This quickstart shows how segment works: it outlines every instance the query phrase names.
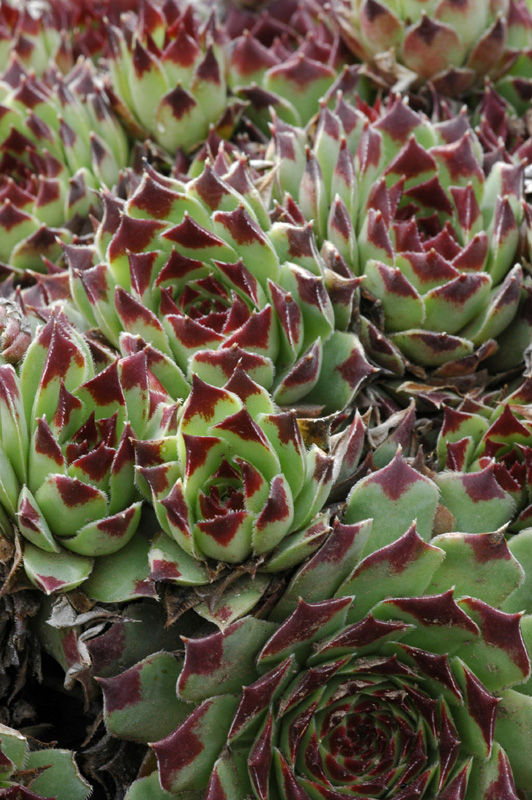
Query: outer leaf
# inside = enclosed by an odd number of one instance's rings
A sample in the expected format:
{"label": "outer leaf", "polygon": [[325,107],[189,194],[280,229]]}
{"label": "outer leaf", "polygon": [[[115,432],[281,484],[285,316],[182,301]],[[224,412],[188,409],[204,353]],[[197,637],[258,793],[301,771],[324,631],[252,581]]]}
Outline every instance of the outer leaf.
{"label": "outer leaf", "polygon": [[528,791],[532,785],[532,764],[528,755],[531,751],[532,743],[532,697],[524,695],[512,689],[508,689],[503,695],[498,711],[495,731],[496,739],[505,750],[511,765],[517,787]]}
{"label": "outer leaf", "polygon": [[492,465],[478,472],[465,474],[449,472],[438,473],[435,477],[435,481],[441,491],[441,502],[454,516],[456,529],[474,533],[490,532],[499,528],[509,522],[514,512],[514,500],[501,489],[494,476],[494,469]]}
{"label": "outer leaf", "polygon": [[144,743],[165,737],[185,720],[190,710],[190,706],[176,697],[175,686],[180,673],[181,664],[169,653],[155,653],[116,677],[98,679],[102,687],[104,699],[104,712],[107,729],[114,736]]}
{"label": "outer leaf", "polygon": [[121,602],[141,597],[156,597],[154,584],[149,578],[149,566],[148,559],[149,543],[148,539],[138,533],[127,545],[116,553],[110,555],[105,558],[96,559],[94,568],[89,580],[85,585],[84,589],[88,596],[101,602]]}
{"label": "outer leaf", "polygon": [[351,574],[342,584],[336,592],[336,596],[355,595],[355,601],[349,615],[349,622],[362,618],[385,596],[410,597],[423,594],[427,585],[445,557],[443,551],[432,544],[427,544],[417,533],[416,526],[412,525],[406,533],[397,540],[365,557],[355,568]]}
{"label": "outer leaf", "polygon": [[238,698],[231,695],[223,695],[204,700],[180,727],[166,738],[152,745],[158,759],[161,784],[165,790],[178,793],[187,790],[200,790],[204,787],[213,768],[217,758],[225,743],[230,724],[238,703]]}
{"label": "outer leaf", "polygon": [[87,579],[91,572],[93,564],[93,559],[80,556],[62,550],[57,553],[44,551],[27,542],[24,548],[24,568],[32,583],[47,594],[59,591],[67,591],[77,587]]}
{"label": "outer leaf", "polygon": [[185,639],[185,663],[178,682],[178,695],[184,699],[197,702],[224,691],[228,692],[239,691],[243,683],[249,683],[257,675],[254,665],[256,654],[264,644],[275,629],[275,624],[250,617],[231,624],[224,632],[215,633],[201,639]]}
{"label": "outer leaf", "polygon": [[48,767],[32,782],[31,789],[42,797],[53,797],[59,800],[84,800],[90,795],[92,788],[80,774],[71,751],[58,749],[35,750],[28,755],[24,768],[29,770],[44,766]]}
{"label": "outer leaf", "polygon": [[467,533],[448,533],[434,538],[431,543],[445,551],[445,559],[434,574],[426,593],[435,594],[454,586],[456,596],[471,595],[497,608],[510,596],[514,597],[523,581],[525,573],[521,565],[512,554],[503,535],[499,533],[471,534]]}
{"label": "outer leaf", "polygon": [[427,542],[431,537],[433,521],[438,503],[438,490],[434,482],[423,476],[407,464],[399,450],[394,459],[384,468],[363,478],[356,484],[348,497],[345,515],[345,522],[350,523],[369,518],[373,519],[372,535],[364,551],[365,555],[391,543],[401,536],[410,527],[415,517],[418,534]]}
{"label": "outer leaf", "polygon": [[351,572],[353,567],[358,561],[371,531],[372,524],[370,520],[351,525],[343,525],[336,520],[333,530],[324,544],[312,558],[303,565],[293,578],[269,618],[281,621],[297,607],[298,599],[303,596],[309,603],[326,599],[334,594],[342,582]]}

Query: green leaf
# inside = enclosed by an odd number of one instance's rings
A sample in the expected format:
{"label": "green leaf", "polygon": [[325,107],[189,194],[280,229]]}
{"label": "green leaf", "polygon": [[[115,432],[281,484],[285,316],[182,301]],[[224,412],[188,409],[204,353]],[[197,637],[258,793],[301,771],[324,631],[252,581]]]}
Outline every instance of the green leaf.
{"label": "green leaf", "polygon": [[193,638],[185,638],[185,663],[178,682],[178,695],[185,700],[198,702],[216,694],[224,692],[239,692],[243,684],[251,683],[258,675],[255,665],[256,654],[266,642],[276,628],[273,623],[251,617],[247,617],[232,624],[223,632],[217,632],[201,639]]}
{"label": "green leaf", "polygon": [[426,590],[426,594],[438,594],[454,586],[456,596],[468,595],[478,598],[495,607],[500,607],[509,595],[514,596],[518,587],[523,583],[524,571],[518,560],[512,555],[503,534],[499,533],[486,533],[476,534],[453,532],[435,537],[430,543],[444,551],[445,559],[434,574],[431,582]]}
{"label": "green leaf", "polygon": [[459,531],[466,531],[470,533],[488,533],[500,528],[512,519],[515,509],[515,504],[511,497],[501,489],[494,476],[492,464],[479,472],[469,473],[441,472],[436,475],[434,479],[441,492],[441,504],[451,512],[455,520],[455,528]]}
{"label": "green leaf", "polygon": [[124,800],[176,800],[176,795],[165,791],[161,788],[157,770],[147,777],[142,778],[133,782],[124,797]]}
{"label": "green leaf", "polygon": [[202,617],[216,624],[222,631],[236,620],[246,615],[256,606],[266,591],[271,582],[271,578],[263,574],[256,574],[255,576],[243,575],[233,582],[213,604],[209,601],[194,606],[194,611]]}
{"label": "green leaf", "polygon": [[393,543],[370,554],[357,565],[352,573],[342,584],[337,591],[335,596],[354,596],[355,600],[349,615],[349,623],[361,619],[380,601],[386,597],[414,597],[423,594],[434,573],[441,564],[445,556],[442,550],[432,544],[427,544],[417,533],[416,526],[412,525],[406,533]]}
{"label": "green leaf", "polygon": [[104,714],[107,730],[116,737],[144,743],[164,738],[186,719],[191,707],[176,697],[176,682],[179,676],[182,664],[172,655],[163,652],[151,655],[124,672],[113,677],[98,679],[102,687],[104,699]]}
{"label": "green leaf", "polygon": [[[166,790],[178,793],[188,790],[204,790],[216,761],[226,742],[228,732],[233,716],[238,704],[238,697],[230,695],[222,695],[207,699],[197,707],[180,727],[166,738],[152,745],[158,760],[161,783]],[[186,752],[187,758],[181,757]]]}
{"label": "green leaf", "polygon": [[156,593],[152,582],[149,578],[149,572],[148,553],[150,544],[149,540],[138,532],[127,545],[116,553],[96,559],[94,568],[90,578],[84,586],[84,591],[93,599],[102,602],[121,602],[141,597],[155,597]]}
{"label": "green leaf", "polygon": [[162,580],[182,586],[195,586],[207,584],[210,580],[208,571],[203,562],[191,556],[180,547],[178,543],[162,532],[154,537],[148,555],[150,567],[150,578],[155,581]]}
{"label": "green leaf", "polygon": [[513,689],[509,689],[503,693],[498,709],[495,732],[495,737],[505,750],[511,765],[517,787],[528,791],[532,785],[532,762],[530,756],[532,749],[532,697],[524,695]]}
{"label": "green leaf", "polygon": [[23,558],[24,568],[31,582],[38,588],[48,594],[55,592],[68,591],[82,584],[90,575],[93,564],[93,559],[81,556],[61,550],[57,552],[47,552],[27,542],[24,547],[24,554]]}
{"label": "green leaf", "polygon": [[368,518],[373,518],[372,534],[364,551],[364,555],[375,551],[395,541],[405,533],[415,519],[418,535],[427,542],[431,537],[433,521],[435,516],[439,493],[435,483],[409,466],[399,451],[395,457],[386,467],[363,478],[356,484],[348,497],[345,515],[345,522],[350,524]]}
{"label": "green leaf", "polygon": [[80,774],[71,751],[59,749],[47,749],[35,751],[29,754],[24,766],[28,770],[50,765],[48,769],[44,770],[31,784],[31,790],[39,795],[56,800],[84,800],[92,793],[92,788]]}
{"label": "green leaf", "polygon": [[274,620],[281,621],[294,611],[300,597],[304,597],[309,603],[326,599],[334,595],[342,582],[349,576],[359,560],[362,551],[370,534],[372,524],[370,520],[351,525],[343,525],[336,520],[334,527],[323,545],[314,556],[301,567],[292,579],[270,616]]}

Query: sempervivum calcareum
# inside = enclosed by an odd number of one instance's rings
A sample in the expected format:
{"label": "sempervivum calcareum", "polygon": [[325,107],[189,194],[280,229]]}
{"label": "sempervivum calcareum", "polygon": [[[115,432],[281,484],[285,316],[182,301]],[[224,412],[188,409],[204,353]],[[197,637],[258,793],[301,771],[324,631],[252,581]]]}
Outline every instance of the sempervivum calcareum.
{"label": "sempervivum calcareum", "polygon": [[494,340],[514,318],[518,309],[523,272],[516,260],[523,209],[523,164],[491,159],[489,175],[484,172],[481,146],[463,113],[443,123],[433,124],[422,114],[414,112],[398,96],[382,115],[371,111],[372,120],[339,98],[335,111],[323,107],[312,150],[306,146],[307,134],[278,121],[274,127],[278,188],[290,193],[278,215],[297,217],[299,211],[313,221],[324,252],[339,251],[356,274],[364,274],[364,289],[380,303],[360,319],[360,333],[366,350],[379,364],[400,375],[408,362],[435,369],[442,375],[462,374],[474,370],[479,361],[497,350]]}
{"label": "sempervivum calcareum", "polygon": [[186,184],[146,169],[139,185],[125,205],[105,193],[106,211],[92,247],[68,247],[73,297],[91,325],[98,327],[111,343],[128,355],[147,342],[158,354],[157,376],[174,397],[186,397],[194,374],[211,384],[223,387],[239,363],[252,379],[271,392],[277,405],[302,408],[308,416],[342,409],[353,399],[365,378],[375,371],[367,361],[357,336],[350,330],[357,280],[333,261],[330,269],[317,251],[311,227],[281,222],[272,224],[242,160],[229,166],[221,155],[214,165],[208,163],[200,175]]}
{"label": "sempervivum calcareum", "polygon": [[0,493],[2,535],[9,538],[12,527],[22,536],[24,569],[32,582],[45,593],[68,590],[85,581],[91,572],[95,558],[108,555],[124,547],[135,534],[140,521],[141,501],[134,484],[134,454],[132,440],[135,435],[147,437],[162,435],[175,429],[175,406],[149,370],[146,352],[115,361],[96,376],[87,342],[60,314],[52,314],[50,321],[39,328],[18,370],[8,363],[0,367],[0,450],[1,470]]}
{"label": "sempervivum calcareum", "polygon": [[391,86],[406,81],[409,85],[429,80],[441,93],[455,96],[464,94],[488,74],[500,72],[509,66],[523,48],[530,47],[532,32],[532,17],[524,0],[467,0],[459,3],[447,0],[413,0],[403,3],[374,0],[351,0],[350,4],[337,3],[338,17],[345,41],[357,56],[375,69],[380,80],[384,80]]}
{"label": "sempervivum calcareum", "polygon": [[[198,18],[192,4],[182,9],[174,0],[163,5],[145,2],[139,15],[129,15],[126,26],[111,26],[111,51],[109,59],[110,93],[113,105],[134,137],[142,139],[150,137],[173,157],[179,149],[187,152],[201,144],[208,134],[210,125],[218,124],[221,130],[231,135],[235,121],[227,95],[225,52],[215,39],[221,34],[220,28]],[[235,106],[234,113],[238,114],[239,103]]]}
{"label": "sempervivum calcareum", "polygon": [[90,189],[116,185],[121,167],[128,165],[129,147],[125,133],[111,111],[108,103],[97,82],[95,71],[90,62],[81,60],[66,77],[57,74],[47,80],[40,79],[29,73],[15,60],[3,74],[0,83],[1,112],[0,145],[2,180],[0,184],[0,228],[1,232],[0,260],[13,266],[43,271],[42,256],[54,260],[60,253],[57,235],[68,240],[71,234],[65,228],[66,224],[80,225],[97,202],[97,197]]}
{"label": "sempervivum calcareum", "polygon": [[517,514],[510,529],[517,532],[529,526],[532,519],[532,431],[530,411],[531,394],[531,380],[527,379],[502,401],[497,402],[497,396],[484,400],[467,397],[455,408],[444,406],[444,416],[437,446],[440,468],[455,471],[476,472],[492,464],[494,475],[501,487],[515,499]]}
{"label": "sempervivum calcareum", "polygon": [[329,15],[318,2],[270,2],[260,15],[230,7],[224,24],[230,37],[228,67],[228,83],[235,94],[247,101],[246,115],[266,134],[271,117],[271,108],[284,121],[297,125],[306,124],[317,113],[319,98],[336,93],[336,89],[347,85],[361,87],[356,69],[349,69],[346,65],[350,60]]}
{"label": "sempervivum calcareum", "polygon": [[[202,608],[200,612],[223,626],[254,606],[270,583],[269,573],[285,571],[301,561],[317,548],[329,533],[328,514],[322,512],[333,482],[333,460],[316,445],[306,448],[294,412],[278,412],[265,391],[252,381],[241,368],[237,368],[224,388],[218,388],[194,378],[192,391],[182,409],[176,434],[151,441],[137,442],[136,449],[139,486],[145,488],[151,498],[163,533],[154,539],[149,555],[152,580],[168,581],[177,585],[202,586],[218,578],[231,578],[230,592],[225,592],[216,608]],[[223,583],[212,594],[221,596]],[[242,580],[234,582],[240,573]]]}
{"label": "sempervivum calcareum", "polygon": [[[397,458],[387,467],[371,475],[347,506],[351,522],[337,523],[325,545],[300,568],[267,620],[247,617],[210,636],[185,639],[185,656],[155,653],[119,675],[102,679],[107,727],[115,736],[152,743],[159,769],[131,786],[127,800],[150,796],[157,798],[192,796],[207,800],[257,798],[261,800],[329,800],[359,797],[392,800],[487,800],[492,797],[517,798],[516,788],[530,788],[531,778],[527,755],[532,719],[529,689],[530,662],[525,641],[529,640],[531,617],[516,613],[511,601],[524,580],[524,570],[500,534],[451,532],[430,539],[438,502],[436,485]],[[412,524],[403,534],[405,520],[421,512],[421,532]],[[360,504],[377,511],[373,520],[359,518]],[[147,711],[155,699],[161,711],[156,720]],[[154,691],[164,678],[166,702]],[[382,538],[382,525],[388,524],[387,536]]]}

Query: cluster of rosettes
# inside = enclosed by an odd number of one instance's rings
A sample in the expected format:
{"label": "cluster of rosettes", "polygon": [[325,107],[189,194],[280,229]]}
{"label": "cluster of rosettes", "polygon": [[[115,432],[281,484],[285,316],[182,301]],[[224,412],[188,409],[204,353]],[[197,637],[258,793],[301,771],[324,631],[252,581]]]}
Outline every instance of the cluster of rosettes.
{"label": "cluster of rosettes", "polygon": [[[270,585],[269,574],[285,571],[303,560],[323,542],[329,531],[329,513],[322,511],[333,485],[333,459],[315,445],[306,447],[294,412],[280,412],[267,393],[237,365],[223,388],[208,384],[195,375],[189,396],[181,409],[156,376],[168,368],[151,345],[137,345],[130,354],[110,359],[110,363],[96,372],[88,341],[55,311],[47,324],[38,327],[19,367],[6,363],[0,367],[0,504],[2,528],[7,532],[14,524],[23,541],[23,566],[31,582],[47,594],[68,591],[82,584],[88,595],[101,600],[122,600],[155,593],[155,582],[201,587],[227,575],[229,565],[241,565],[242,581],[236,581],[217,610],[203,609],[204,615],[223,620],[237,618],[251,609]],[[141,518],[143,494],[149,503]]]}
{"label": "cluster of rosettes", "polygon": [[514,499],[517,513],[511,524],[511,531],[520,531],[530,526],[532,517],[532,434],[530,413],[531,393],[531,382],[529,377],[502,401],[496,397],[476,400],[468,396],[457,408],[448,406],[444,408],[444,416],[438,439],[437,448],[440,468],[474,473],[487,467],[491,468],[499,485]]}
{"label": "cluster of rosettes", "polygon": [[124,205],[105,194],[106,212],[96,234],[94,247],[80,246],[67,248],[72,290],[77,306],[91,325],[98,327],[111,343],[128,355],[146,343],[158,354],[157,376],[174,397],[186,397],[193,375],[215,386],[224,386],[239,364],[253,380],[268,390],[278,405],[301,408],[309,416],[341,410],[352,401],[364,380],[375,371],[366,358],[357,335],[350,328],[358,280],[333,260],[329,264],[319,255],[310,226],[280,222],[272,223],[242,159],[229,166],[222,153],[214,164],[207,163],[200,175],[186,184],[146,169],[139,185]]}
{"label": "cluster of rosettes", "polygon": [[98,198],[94,191],[105,186],[114,187],[118,180],[120,169],[127,165],[129,157],[129,146],[124,130],[111,111],[109,103],[98,84],[95,69],[89,61],[80,60],[65,77],[57,74],[45,81],[29,72],[15,59],[2,75],[0,82],[0,172],[0,229],[1,233],[0,260],[11,267],[44,271],[46,260],[55,261],[61,253],[58,237],[68,241],[71,236],[68,225],[83,229],[90,211],[97,205]]}
{"label": "cluster of rosettes", "polygon": [[[11,724],[34,713],[26,699],[25,671],[40,672],[24,642],[27,628],[65,671],[66,705],[75,686],[87,701],[73,732],[85,754],[79,764],[97,778],[121,761],[115,794],[126,800],[517,800],[532,797],[532,377],[516,378],[523,361],[530,367],[532,214],[528,182],[532,0],[224,0],[156,0],[40,1],[19,6],[0,1],[0,574],[8,576],[0,597],[18,591],[20,602],[0,607],[0,691],[22,695],[1,720]],[[89,789],[68,750],[49,748],[0,723],[0,797],[9,800],[87,800]],[[38,595],[39,615],[20,597]],[[33,733],[63,734],[39,722]],[[481,76],[491,81],[479,101]],[[457,114],[456,95],[470,103]]]}
{"label": "cluster of rosettes", "polygon": [[[440,511],[438,501],[445,502],[444,485],[421,475],[397,455],[390,464],[357,484],[348,499],[344,521],[338,523],[322,548],[301,566],[266,620],[247,616],[204,638],[184,638],[184,655],[157,651],[132,664],[128,652],[103,660],[103,644],[94,639],[90,649],[101,670],[107,728],[113,735],[152,744],[159,768],[131,786],[127,799],[177,797],[190,791],[202,798],[342,798],[346,797],[487,799],[493,792],[517,800],[517,788],[529,788],[531,778],[525,744],[530,738],[529,657],[532,618],[520,612],[531,578],[518,560],[529,546],[529,530],[506,543],[503,535],[489,532],[490,516],[500,499],[488,498],[489,476],[484,476],[484,490],[463,485],[462,521],[470,531],[478,515],[476,533],[434,533]],[[408,523],[415,512],[420,525]],[[123,658],[132,665],[123,672]]]}
{"label": "cluster of rosettes", "polygon": [[284,202],[279,217],[312,219],[323,252],[340,253],[355,274],[364,275],[363,288],[378,304],[360,316],[360,336],[367,353],[390,372],[402,374],[408,362],[437,370],[438,375],[465,374],[497,349],[495,340],[514,319],[520,302],[523,271],[516,259],[523,213],[523,164],[516,160],[493,160],[486,176],[480,144],[463,113],[450,121],[434,124],[397,97],[384,113],[368,116],[339,97],[334,112],[323,106],[311,150],[306,133],[276,120],[273,129],[278,197]]}
{"label": "cluster of rosettes", "polygon": [[370,64],[390,87],[400,82],[410,85],[429,80],[444,95],[461,96],[487,75],[504,73],[518,57],[520,51],[528,46],[532,27],[532,17],[525,0],[488,0],[484,3],[473,0],[457,3],[446,0],[409,0],[405,2],[370,0],[352,0],[347,8],[339,2],[338,17],[346,42],[359,59]]}

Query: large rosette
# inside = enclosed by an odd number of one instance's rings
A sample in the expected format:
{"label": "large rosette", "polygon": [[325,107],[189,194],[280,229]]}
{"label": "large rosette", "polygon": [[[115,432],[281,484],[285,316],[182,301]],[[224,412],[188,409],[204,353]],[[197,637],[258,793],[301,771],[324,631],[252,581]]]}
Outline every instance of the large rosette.
{"label": "large rosette", "polygon": [[[185,654],[154,653],[121,673],[116,669],[101,676],[107,727],[116,736],[152,743],[159,769],[131,786],[127,799],[177,797],[217,798],[272,800],[345,800],[350,797],[437,800],[486,800],[494,796],[517,800],[517,788],[529,789],[532,777],[527,755],[532,733],[529,645],[532,619],[517,609],[529,606],[529,532],[506,542],[503,535],[484,528],[497,505],[504,508],[504,494],[489,498],[490,474],[483,474],[484,498],[477,483],[474,511],[471,486],[462,486],[461,521],[489,532],[432,534],[443,524],[437,485],[405,463],[399,453],[388,466],[360,480],[348,499],[344,523],[337,521],[325,544],[299,569],[267,618],[246,617],[211,635],[184,639]],[[153,703],[165,711],[163,719],[146,713]],[[405,522],[416,512],[420,526]],[[165,690],[155,691],[164,674]]]}
{"label": "large rosette", "polygon": [[[427,545],[412,527],[396,541],[353,564],[372,523],[368,522],[337,526],[335,534],[293,581],[296,589],[312,587],[311,596],[331,592],[333,599],[311,602],[299,601],[290,615],[278,609],[279,624],[248,617],[211,636],[185,640],[184,664],[162,653],[151,656],[118,676],[102,679],[108,728],[115,734],[138,740],[172,728],[172,716],[178,727],[153,744],[159,771],[131,786],[127,800],[148,796],[155,798],[182,797],[189,790],[197,798],[332,800],[354,798],[486,800],[494,795],[517,800],[515,785],[530,786],[530,770],[525,756],[527,739],[515,748],[513,725],[529,738],[532,709],[527,695],[511,687],[528,679],[531,666],[521,632],[521,614],[500,611],[500,606],[522,580],[522,569],[503,542],[484,535],[446,534]],[[178,699],[160,726],[143,719],[161,670],[177,681]],[[471,579],[473,565],[482,565],[481,575]],[[457,586],[446,590],[450,577]]]}

